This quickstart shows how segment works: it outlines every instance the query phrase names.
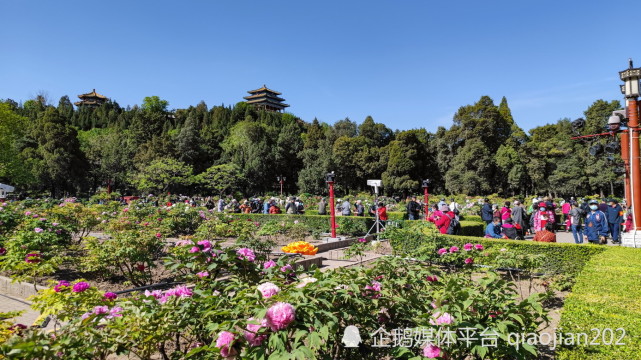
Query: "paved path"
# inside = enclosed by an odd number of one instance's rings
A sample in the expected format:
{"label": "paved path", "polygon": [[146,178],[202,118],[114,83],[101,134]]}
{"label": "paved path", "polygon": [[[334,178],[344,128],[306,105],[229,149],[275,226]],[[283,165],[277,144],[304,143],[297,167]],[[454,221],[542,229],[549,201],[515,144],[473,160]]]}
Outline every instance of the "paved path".
{"label": "paved path", "polygon": [[6,295],[4,294],[0,294],[0,312],[24,311],[22,315],[14,319],[13,318],[13,322],[29,326],[34,325],[36,320],[40,314],[34,310],[30,307],[31,303],[23,299],[13,296]]}
{"label": "paved path", "polygon": [[[575,241],[572,232],[558,231],[556,233],[557,241],[557,243],[570,243],[575,244]],[[621,246],[618,244],[612,244],[610,240],[608,240],[608,245],[611,246]],[[532,240],[533,236],[526,236],[526,240]],[[583,245],[587,243],[587,242],[584,237],[584,243],[582,244],[577,244],[577,246]]]}

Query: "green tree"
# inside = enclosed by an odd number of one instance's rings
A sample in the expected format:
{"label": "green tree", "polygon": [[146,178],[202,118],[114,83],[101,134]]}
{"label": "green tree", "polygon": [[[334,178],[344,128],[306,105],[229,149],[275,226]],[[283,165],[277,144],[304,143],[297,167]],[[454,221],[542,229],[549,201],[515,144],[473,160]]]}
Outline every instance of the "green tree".
{"label": "green tree", "polygon": [[169,105],[168,101],[159,98],[159,96],[152,96],[143,98],[142,110],[155,113],[166,113]]}
{"label": "green tree", "polygon": [[221,197],[227,193],[232,193],[241,189],[244,181],[239,167],[234,164],[222,164],[212,166],[202,173],[197,176],[197,180],[204,188],[217,194]]}
{"label": "green tree", "polygon": [[24,185],[33,183],[35,179],[29,165],[25,164],[24,160],[20,155],[20,148],[22,139],[26,135],[28,122],[27,118],[20,116],[13,111],[8,103],[0,103],[0,182],[6,182],[15,185]]}
{"label": "green tree", "polygon": [[34,163],[34,168],[41,183],[46,188],[50,190],[53,196],[58,196],[64,191],[74,193],[84,187],[87,167],[86,159],[80,148],[76,130],[66,123],[65,119],[61,117],[56,108],[49,107],[38,119],[31,131],[31,136],[37,144],[37,148],[28,148],[22,151],[24,158]]}
{"label": "green tree", "polygon": [[173,193],[178,191],[192,183],[192,168],[187,164],[171,158],[162,158],[151,161],[149,164],[142,166],[132,179],[132,184],[138,189],[144,192],[149,192],[164,193],[169,191]]}

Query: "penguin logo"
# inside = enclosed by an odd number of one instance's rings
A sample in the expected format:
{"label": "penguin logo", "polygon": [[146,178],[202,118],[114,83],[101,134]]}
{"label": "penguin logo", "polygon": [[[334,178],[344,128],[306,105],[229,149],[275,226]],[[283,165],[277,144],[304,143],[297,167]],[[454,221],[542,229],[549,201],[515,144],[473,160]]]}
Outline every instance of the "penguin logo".
{"label": "penguin logo", "polygon": [[356,326],[351,325],[346,327],[342,338],[342,342],[346,348],[357,348],[362,341],[359,330]]}

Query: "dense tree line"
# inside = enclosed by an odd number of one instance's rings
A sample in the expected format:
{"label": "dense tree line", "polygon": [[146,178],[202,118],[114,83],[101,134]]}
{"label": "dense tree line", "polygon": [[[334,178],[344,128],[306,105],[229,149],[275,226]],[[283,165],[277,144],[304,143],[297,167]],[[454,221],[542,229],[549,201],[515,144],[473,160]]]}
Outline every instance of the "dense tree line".
{"label": "dense tree line", "polygon": [[[493,193],[508,195],[548,194],[556,196],[590,193],[608,194],[621,191],[621,176],[614,173],[620,157],[589,156],[589,146],[609,139],[578,141],[570,139],[574,133],[569,118],[532,129],[528,135],[515,123],[505,97],[497,107],[491,98],[483,96],[474,104],[463,106],[458,110],[449,129],[441,127],[433,134],[422,128],[404,131],[393,130],[369,117],[359,124],[349,119],[341,120],[332,125],[315,120],[306,122],[291,114],[259,111],[243,102],[230,106],[209,107],[203,102],[185,109],[168,110],[168,102],[155,96],[145,98],[142,105],[124,108],[111,100],[98,107],[74,108],[68,96],[62,96],[57,105],[48,103],[45,97],[40,96],[20,104],[10,99],[0,102],[0,182],[12,184],[24,191],[52,193],[55,197],[65,194],[86,195],[108,186],[125,194],[150,193],[223,194],[238,190],[249,196],[277,191],[276,176],[286,176],[284,186],[287,193],[325,194],[324,173],[336,171],[338,192],[344,193],[368,190],[365,179],[383,178],[387,195],[404,195],[420,191],[420,179],[431,178],[433,192],[477,195]],[[585,111],[586,125],[583,134],[602,132],[611,111],[620,108],[619,102],[598,100]]]}

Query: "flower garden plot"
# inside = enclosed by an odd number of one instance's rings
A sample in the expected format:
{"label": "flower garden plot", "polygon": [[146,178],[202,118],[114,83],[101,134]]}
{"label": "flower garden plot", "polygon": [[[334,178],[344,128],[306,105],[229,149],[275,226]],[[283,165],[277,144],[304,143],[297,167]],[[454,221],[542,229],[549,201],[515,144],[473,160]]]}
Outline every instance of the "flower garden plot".
{"label": "flower garden plot", "polygon": [[[296,354],[301,358],[400,358],[435,357],[534,358],[547,349],[507,343],[507,334],[524,331],[543,332],[551,308],[561,306],[559,301],[551,305],[546,288],[569,287],[568,278],[553,279],[544,287],[542,279],[521,274],[479,269],[476,265],[490,264],[505,268],[560,268],[571,278],[582,272],[586,260],[605,249],[594,246],[581,247],[434,235],[426,234],[420,222],[386,232],[394,251],[404,257],[422,257],[422,262],[390,257],[367,261],[359,267],[359,254],[375,252],[372,243],[356,241],[340,252],[349,254],[350,260],[322,272],[295,266],[292,259],[271,254],[298,241],[311,240],[289,248],[295,253],[309,253],[319,246],[312,233],[322,217],[294,216],[219,215],[197,208],[164,209],[130,206],[95,212],[93,206],[73,205],[73,212],[96,214],[100,219],[67,222],[67,206],[27,208],[21,203],[10,205],[15,224],[0,235],[10,256],[0,260],[1,264],[23,262],[36,271],[32,273],[8,269],[6,273],[33,279],[57,278],[34,301],[40,311],[67,321],[53,339],[34,329],[11,329],[10,338],[0,349],[7,357],[48,358],[60,353],[67,358],[106,358],[110,353],[145,358],[161,357],[205,359],[231,355],[243,358],[276,358]],[[459,332],[460,344],[431,343],[420,337],[443,326],[472,327],[486,334],[496,332],[501,345],[495,348],[482,346],[482,338],[468,346]],[[162,269],[179,283],[168,288],[143,291],[113,298],[110,279],[132,287],[135,281],[156,281],[156,270]],[[61,250],[62,264],[46,275],[37,266],[50,264],[52,249]],[[357,327],[360,338],[357,349],[346,347],[344,336],[350,326]],[[151,279],[127,272],[142,264],[153,273]],[[357,233],[364,220],[345,217],[346,227]],[[421,338],[422,342],[394,339],[402,329]],[[69,228],[69,236],[48,231],[54,221],[62,228]],[[76,235],[81,228],[88,229],[98,240]],[[389,332],[393,337],[380,343],[377,333]],[[105,273],[118,273],[120,277],[90,277]],[[56,234],[55,241],[42,241],[42,237]],[[545,254],[546,262],[539,264],[539,253]],[[317,255],[300,255],[306,258],[321,256],[319,249]],[[530,290],[530,279],[538,281]],[[87,273],[90,264],[97,268]],[[36,252],[42,256],[26,256]],[[45,218],[44,226],[37,226]]]}

